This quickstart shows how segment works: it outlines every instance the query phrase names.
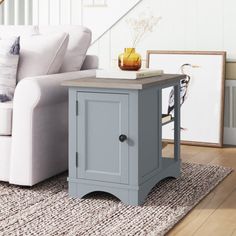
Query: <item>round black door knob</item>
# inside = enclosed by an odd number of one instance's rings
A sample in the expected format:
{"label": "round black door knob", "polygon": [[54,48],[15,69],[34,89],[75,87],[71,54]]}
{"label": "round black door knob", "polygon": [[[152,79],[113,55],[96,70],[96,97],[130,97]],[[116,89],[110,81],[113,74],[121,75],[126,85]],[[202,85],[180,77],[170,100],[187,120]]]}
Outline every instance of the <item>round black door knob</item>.
{"label": "round black door knob", "polygon": [[123,134],[122,133],[119,137],[119,141],[121,142],[125,142],[123,141],[127,140],[127,136]]}

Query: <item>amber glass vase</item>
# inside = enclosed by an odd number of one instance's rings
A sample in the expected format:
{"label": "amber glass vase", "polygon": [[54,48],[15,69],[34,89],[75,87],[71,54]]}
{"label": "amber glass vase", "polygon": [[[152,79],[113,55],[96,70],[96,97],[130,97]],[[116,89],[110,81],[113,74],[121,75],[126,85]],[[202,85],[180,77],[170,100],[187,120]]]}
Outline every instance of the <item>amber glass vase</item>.
{"label": "amber glass vase", "polygon": [[136,71],[140,69],[141,67],[142,62],[141,61],[141,55],[137,53],[136,54],[135,48],[125,48],[124,51],[124,53],[120,54],[118,58],[118,64],[119,68],[123,70],[127,70]]}

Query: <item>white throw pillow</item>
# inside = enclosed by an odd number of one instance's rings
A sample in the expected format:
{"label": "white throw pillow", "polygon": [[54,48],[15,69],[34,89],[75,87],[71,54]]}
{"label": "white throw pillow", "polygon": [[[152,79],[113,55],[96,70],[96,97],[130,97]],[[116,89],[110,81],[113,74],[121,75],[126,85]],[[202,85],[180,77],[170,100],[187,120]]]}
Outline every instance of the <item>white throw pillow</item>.
{"label": "white throw pillow", "polygon": [[19,81],[26,77],[51,74],[58,73],[61,67],[66,52],[69,39],[69,35],[66,33],[54,33],[56,34],[45,35],[41,35],[25,36],[21,37],[21,48],[19,64],[17,79]]}
{"label": "white throw pillow", "polygon": [[50,34],[56,32],[65,32],[69,34],[69,42],[66,54],[65,55],[62,66],[60,70],[60,72],[64,72],[79,71],[81,68],[83,64],[84,60],[86,56],[86,53],[90,45],[92,36],[91,30],[83,26],[75,25],[60,25],[58,26],[39,26],[39,33],[44,35],[46,34]]}
{"label": "white throw pillow", "polygon": [[16,84],[16,76],[19,58],[20,48],[19,40],[20,42],[20,37],[11,37],[9,38],[1,39],[0,42],[0,102],[4,102],[12,100],[13,97]]}

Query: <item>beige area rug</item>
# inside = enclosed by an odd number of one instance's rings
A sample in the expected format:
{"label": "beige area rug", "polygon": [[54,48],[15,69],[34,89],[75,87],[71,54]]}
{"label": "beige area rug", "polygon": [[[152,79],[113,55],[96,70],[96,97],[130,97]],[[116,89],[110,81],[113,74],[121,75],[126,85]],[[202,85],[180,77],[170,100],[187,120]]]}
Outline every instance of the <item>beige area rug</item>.
{"label": "beige area rug", "polygon": [[102,193],[95,193],[82,200],[69,198],[67,192],[67,187],[66,174],[55,177],[31,188],[13,186],[0,182],[0,235],[38,235],[48,236],[51,235],[98,235],[105,236],[128,235],[163,235],[169,230],[182,218],[203,198],[232,171],[225,167],[183,163],[181,177],[177,179],[167,179],[159,183],[152,191],[149,195],[144,205],[135,207],[125,205],[111,195]]}

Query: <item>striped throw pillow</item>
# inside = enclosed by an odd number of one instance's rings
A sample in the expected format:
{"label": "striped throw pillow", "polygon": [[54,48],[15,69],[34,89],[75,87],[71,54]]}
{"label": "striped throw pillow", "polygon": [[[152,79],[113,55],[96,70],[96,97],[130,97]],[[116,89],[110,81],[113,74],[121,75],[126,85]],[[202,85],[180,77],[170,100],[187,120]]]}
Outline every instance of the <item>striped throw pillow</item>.
{"label": "striped throw pillow", "polygon": [[9,101],[13,99],[14,92],[16,85],[16,77],[19,58],[20,46],[20,37],[12,37],[8,38],[0,39],[0,102],[4,102]]}

